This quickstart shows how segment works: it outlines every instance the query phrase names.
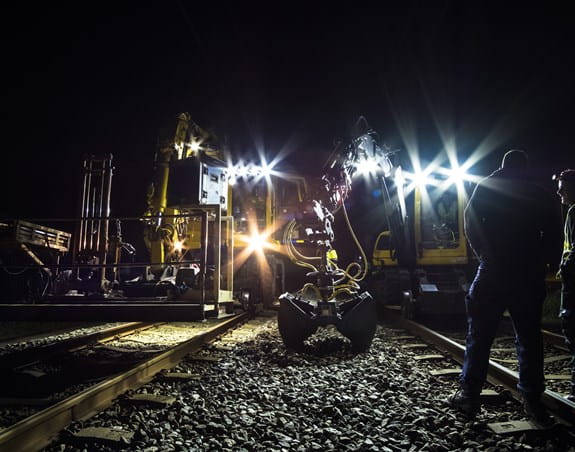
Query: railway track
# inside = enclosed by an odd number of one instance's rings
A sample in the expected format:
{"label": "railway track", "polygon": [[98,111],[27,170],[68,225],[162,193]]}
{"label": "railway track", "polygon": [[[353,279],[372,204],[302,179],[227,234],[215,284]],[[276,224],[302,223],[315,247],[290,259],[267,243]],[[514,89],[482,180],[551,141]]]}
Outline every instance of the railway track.
{"label": "railway track", "polygon": [[48,360],[55,357],[94,343],[104,343],[111,340],[116,337],[127,335],[139,330],[149,328],[152,323],[133,322],[129,323],[125,323],[102,329],[95,332],[67,337],[60,339],[54,339],[54,336],[58,337],[58,335],[45,335],[46,343],[35,345],[38,340],[38,336],[23,337],[17,341],[12,341],[0,345],[0,366],[3,370],[22,368],[28,365],[39,362]]}
{"label": "railway track", "polygon": [[[57,403],[111,375],[142,360],[142,356],[125,350],[122,357],[112,357],[108,344],[126,337],[154,328],[155,324],[136,322],[116,325],[88,333],[81,329],[75,334],[63,338],[58,334],[52,337],[51,342],[41,343],[36,336],[29,342],[24,341],[9,353],[5,348],[0,356],[0,367],[4,383],[0,388],[0,405],[1,409],[0,426],[10,425],[23,418]],[[45,336],[44,341],[49,341],[51,337]],[[99,349],[101,357],[95,354]],[[92,351],[92,357],[86,357]]]}
{"label": "railway track", "polygon": [[[322,328],[307,341],[305,354],[286,351],[278,332],[274,312],[248,321],[237,318],[232,325],[218,327],[220,333],[237,324],[243,324],[215,340],[215,330],[191,347],[180,345],[158,355],[127,372],[125,378],[102,382],[81,394],[82,401],[60,403],[51,413],[42,412],[0,433],[0,450],[37,450],[45,445],[47,452],[66,450],[209,450],[266,450],[282,448],[292,450],[420,450],[426,447],[436,450],[494,449],[499,450],[568,450],[575,442],[568,432],[574,428],[563,411],[573,409],[554,395],[546,393],[545,402],[561,422],[553,432],[537,430],[527,426],[519,404],[514,397],[513,371],[495,362],[486,393],[487,403],[478,420],[469,422],[447,407],[444,400],[456,387],[457,364],[462,357],[463,345],[430,329],[398,317],[392,322],[379,326],[370,352],[354,355],[348,342],[332,328]],[[493,430],[517,423],[524,424],[518,433]],[[129,342],[111,342],[110,348],[127,348]],[[57,422],[59,426],[46,435],[44,428]],[[31,444],[19,442],[43,437]],[[28,430],[28,424],[36,424],[35,429]]]}
{"label": "railway track", "polygon": [[[545,376],[547,388],[542,397],[543,402],[553,415],[562,422],[571,426],[575,425],[575,404],[563,397],[567,393],[571,378],[569,363],[571,356],[565,346],[562,336],[543,329],[543,334],[545,345]],[[520,402],[521,398],[516,388],[518,380],[518,362],[516,356],[514,335],[504,333],[495,338],[490,357],[488,376],[488,382],[502,388],[516,400]],[[465,350],[465,332],[447,335],[439,333],[416,322],[407,320],[392,310],[388,310],[387,314],[393,323],[435,347],[448,355],[460,365],[462,364]],[[437,375],[458,375],[460,371],[459,367],[442,370],[442,363],[437,368]],[[491,394],[496,398],[497,394]]]}
{"label": "railway track", "polygon": [[[205,323],[157,324],[130,323],[89,335],[11,354],[2,357],[2,369],[10,369],[11,378],[4,385],[11,393],[11,397],[3,397],[2,404],[11,408],[19,407],[18,416],[27,415],[0,431],[0,450],[38,450],[47,445],[53,437],[74,420],[89,416],[109,405],[114,398],[152,378],[156,373],[174,366],[182,358],[236,325],[247,320],[247,314],[239,314],[226,319],[212,320]],[[43,410],[37,407],[47,405]]]}
{"label": "railway track", "polygon": [[0,350],[8,349],[12,345],[16,346],[22,342],[36,341],[40,341],[44,338],[52,337],[56,335],[66,336],[67,334],[75,332],[82,329],[87,331],[101,329],[119,324],[116,322],[110,323],[88,322],[76,322],[64,321],[56,322],[20,321],[3,321],[0,333]]}

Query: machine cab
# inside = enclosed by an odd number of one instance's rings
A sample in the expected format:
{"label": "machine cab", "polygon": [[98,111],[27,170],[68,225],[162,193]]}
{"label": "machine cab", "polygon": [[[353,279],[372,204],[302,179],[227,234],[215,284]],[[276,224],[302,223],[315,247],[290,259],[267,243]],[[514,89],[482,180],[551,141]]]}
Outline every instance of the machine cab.
{"label": "machine cab", "polygon": [[413,228],[414,240],[417,255],[416,259],[417,265],[443,265],[466,264],[468,259],[467,246],[464,230],[463,214],[467,199],[464,188],[454,184],[448,187],[436,186],[437,187],[416,188],[414,194]]}
{"label": "machine cab", "polygon": [[[407,206],[408,216],[411,220],[411,231],[416,254],[415,264],[419,266],[434,265],[453,265],[466,264],[468,260],[468,249],[464,233],[463,214],[467,199],[464,188],[454,185],[446,188],[440,186],[423,188],[415,187],[410,205]],[[387,229],[380,232],[375,241],[372,256],[372,265],[377,268],[384,267],[393,267],[398,265],[392,242],[391,231]]]}

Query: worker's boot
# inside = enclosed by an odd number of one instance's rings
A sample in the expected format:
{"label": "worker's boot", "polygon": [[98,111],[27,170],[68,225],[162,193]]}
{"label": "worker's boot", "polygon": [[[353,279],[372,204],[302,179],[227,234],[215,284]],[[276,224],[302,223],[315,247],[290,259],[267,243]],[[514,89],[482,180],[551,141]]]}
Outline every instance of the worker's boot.
{"label": "worker's boot", "polygon": [[459,389],[459,390],[450,396],[447,401],[449,405],[457,410],[462,413],[469,418],[474,418],[480,411],[481,407],[480,398],[479,394],[473,394],[463,389]]}
{"label": "worker's boot", "polygon": [[566,398],[570,401],[574,403],[575,403],[575,370],[573,371],[572,372],[572,379],[570,393]]}
{"label": "worker's boot", "polygon": [[531,421],[539,427],[545,429],[553,427],[555,423],[554,417],[550,416],[546,408],[542,402],[539,394],[535,395],[531,394],[523,394],[523,407],[526,415],[529,419]]}

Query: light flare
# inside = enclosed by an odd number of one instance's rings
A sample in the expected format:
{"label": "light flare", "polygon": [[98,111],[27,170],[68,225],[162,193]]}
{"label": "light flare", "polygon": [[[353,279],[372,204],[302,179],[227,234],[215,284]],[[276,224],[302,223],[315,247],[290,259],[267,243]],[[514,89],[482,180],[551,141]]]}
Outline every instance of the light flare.
{"label": "light flare", "polygon": [[178,240],[174,242],[173,246],[174,252],[181,252],[184,248],[184,241],[182,240]]}
{"label": "light flare", "polygon": [[376,160],[370,157],[365,158],[360,160],[356,165],[356,170],[357,170],[356,174],[364,176],[368,176],[374,174],[379,170],[379,166]]}

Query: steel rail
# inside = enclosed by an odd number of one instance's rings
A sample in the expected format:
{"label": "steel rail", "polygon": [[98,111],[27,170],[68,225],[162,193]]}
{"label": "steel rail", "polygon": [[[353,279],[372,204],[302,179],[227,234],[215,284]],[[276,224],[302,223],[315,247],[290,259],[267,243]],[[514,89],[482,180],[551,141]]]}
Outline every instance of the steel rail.
{"label": "steel rail", "polygon": [[544,339],[544,341],[554,346],[567,350],[567,347],[565,342],[565,338],[563,335],[559,334],[543,329],[542,331]]}
{"label": "steel rail", "polygon": [[[385,314],[386,318],[392,323],[431,343],[439,349],[443,351],[462,365],[465,351],[465,346],[461,345],[454,341],[416,322],[406,319],[398,312],[392,309],[386,309]],[[557,418],[571,425],[575,424],[575,404],[553,391],[546,390],[542,395],[542,402]],[[521,396],[516,386],[518,381],[518,373],[507,368],[489,359],[488,375],[487,379],[490,383],[502,386],[509,391],[516,400],[521,400]]]}
{"label": "steel rail", "polygon": [[139,330],[151,327],[155,323],[143,322],[131,322],[125,324],[119,325],[81,336],[68,339],[64,339],[55,343],[34,347],[20,351],[15,351],[0,357],[0,366],[4,369],[19,367],[36,361],[39,359],[45,360],[61,353],[84,346],[91,343],[100,341],[101,342]]}
{"label": "steel rail", "polygon": [[28,418],[24,419],[0,432],[0,451],[37,451],[48,445],[54,437],[74,421],[90,417],[110,406],[114,399],[128,390],[136,388],[149,381],[160,371],[174,367],[187,355],[197,350],[220,335],[238,324],[246,321],[249,317],[248,313],[242,313],[228,319],[208,330],[182,343],[167,351],[153,357],[118,375],[99,383]]}

